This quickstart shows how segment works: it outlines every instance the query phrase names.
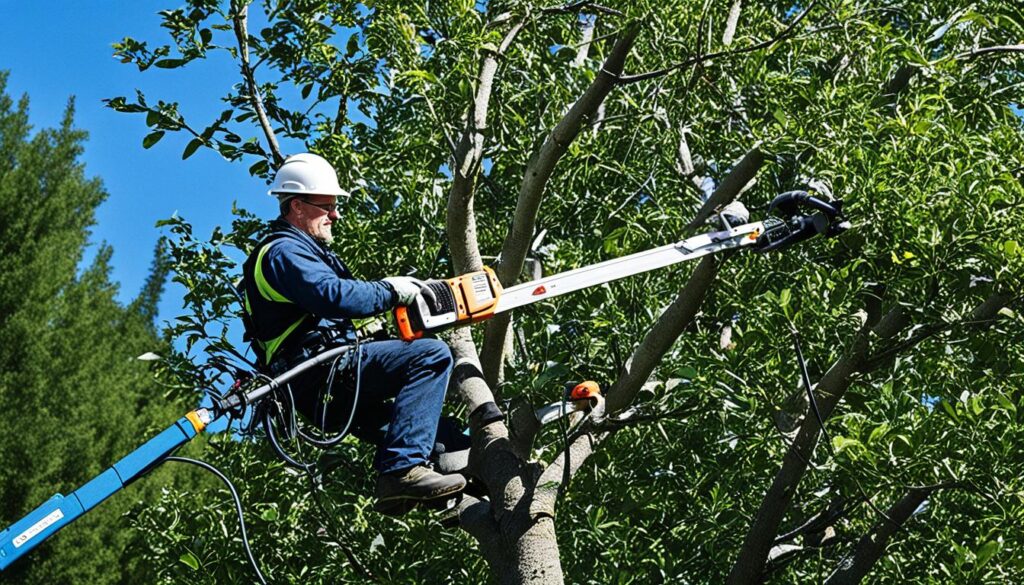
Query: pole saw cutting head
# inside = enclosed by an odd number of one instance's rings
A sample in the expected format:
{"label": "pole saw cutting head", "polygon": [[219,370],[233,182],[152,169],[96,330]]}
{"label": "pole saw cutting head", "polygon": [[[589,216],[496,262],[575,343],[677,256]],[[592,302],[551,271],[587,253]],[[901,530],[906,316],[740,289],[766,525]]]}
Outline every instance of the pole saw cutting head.
{"label": "pole saw cutting head", "polygon": [[833,237],[852,227],[843,213],[841,200],[829,201],[816,197],[805,191],[789,191],[776,196],[768,206],[769,212],[773,212],[777,215],[764,221],[765,230],[759,239],[754,251],[765,252],[782,249],[817,235]]}

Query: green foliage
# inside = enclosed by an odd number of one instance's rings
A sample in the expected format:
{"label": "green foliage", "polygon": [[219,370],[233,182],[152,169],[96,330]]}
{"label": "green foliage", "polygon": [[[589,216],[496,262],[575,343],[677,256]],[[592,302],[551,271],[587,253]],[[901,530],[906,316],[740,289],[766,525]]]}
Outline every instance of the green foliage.
{"label": "green foliage", "polygon": [[[99,180],[86,178],[80,158],[85,133],[73,127],[73,103],[69,105],[60,127],[30,132],[27,96],[15,105],[5,92],[6,74],[0,74],[0,200],[4,212],[0,218],[0,413],[0,448],[4,464],[0,468],[0,524],[7,527],[58,492],[66,494],[85,483],[177,416],[154,383],[145,365],[134,358],[147,351],[166,352],[152,321],[167,272],[157,261],[143,294],[128,308],[116,301],[117,286],[109,281],[111,248],[102,246],[91,264],[78,271],[96,207],[107,197]],[[161,477],[133,487],[61,532],[4,573],[4,583],[137,583],[146,566],[121,555],[134,537],[122,517],[138,499],[156,498]]]}
{"label": "green foliage", "polygon": [[[548,234],[532,256],[549,274],[677,240],[700,200],[677,155],[684,131],[699,174],[719,178],[755,144],[769,159],[743,200],[756,211],[778,193],[820,178],[843,200],[856,227],[837,241],[815,241],[775,256],[739,255],[728,259],[700,315],[666,356],[637,405],[647,412],[679,415],[620,432],[586,466],[559,506],[558,537],[569,583],[723,582],[804,409],[788,327],[801,331],[813,381],[850,348],[873,286],[885,285],[884,304],[905,307],[916,330],[959,321],[996,289],[1020,295],[1024,265],[1018,230],[1024,218],[1022,124],[1011,106],[1022,104],[1020,62],[1010,54],[969,55],[975,48],[1013,44],[1024,35],[1020,11],[1012,2],[986,1],[965,8],[954,2],[832,0],[815,5],[791,37],[760,50],[724,56],[644,82],[618,87],[570,146],[548,185],[537,226]],[[617,32],[633,20],[643,27],[626,72],[654,71],[723,48],[720,38],[729,3],[643,2],[605,2],[625,15],[599,14],[594,42],[579,67],[572,66],[580,36],[576,14],[547,13],[527,2],[445,3],[268,2],[248,38],[268,115],[278,135],[297,138],[332,160],[355,195],[335,227],[338,251],[362,278],[401,273],[448,276],[444,210],[452,177],[450,145],[458,141],[476,86],[482,56],[494,51],[513,22],[526,23],[501,62],[493,90],[475,206],[481,252],[492,261],[508,230],[525,166],[545,136],[596,76]],[[910,486],[955,482],[955,487],[938,491],[897,536],[873,574],[879,582],[1006,583],[1024,578],[1020,468],[1023,324],[1018,304],[993,323],[956,325],[889,360],[856,382],[828,423],[833,448],[819,446],[781,530],[790,530],[838,498],[850,503],[825,547],[804,538],[794,559],[770,567],[773,582],[820,582]],[[246,442],[212,455],[244,481],[257,552],[280,582],[364,581],[364,577],[331,542],[349,545],[363,564],[389,582],[482,581],[484,569],[465,535],[440,531],[427,514],[396,522],[367,512],[366,448],[345,445],[356,467],[329,487],[335,517],[348,526],[345,539],[317,535],[322,521],[301,478],[287,475],[264,451]],[[541,404],[555,399],[566,379],[614,380],[634,347],[678,291],[690,267],[631,278],[517,312],[516,358],[502,392]],[[136,520],[163,582],[229,582],[245,574],[224,492],[171,492]],[[240,250],[259,229],[243,214],[245,225],[201,243],[176,219],[176,277],[188,287],[193,308],[176,333],[204,338],[233,311],[224,283],[238,276],[238,267],[215,249],[232,237]],[[186,9],[163,15],[174,44],[152,50],[129,38],[117,50],[142,69],[161,60],[170,68],[220,52],[237,57],[228,8],[190,1]],[[231,106],[185,149],[209,146],[265,175],[271,163],[250,102],[235,85],[224,100]],[[745,3],[732,49],[743,49],[778,34],[793,18],[791,3]],[[110,100],[116,110],[143,113],[153,131],[191,131],[172,102],[152,106],[142,97]],[[542,460],[557,452],[562,433],[547,430],[536,455]],[[171,520],[200,501],[214,518]],[[179,376],[197,375],[196,356],[179,356]],[[733,327],[732,344],[719,345],[724,325]]]}

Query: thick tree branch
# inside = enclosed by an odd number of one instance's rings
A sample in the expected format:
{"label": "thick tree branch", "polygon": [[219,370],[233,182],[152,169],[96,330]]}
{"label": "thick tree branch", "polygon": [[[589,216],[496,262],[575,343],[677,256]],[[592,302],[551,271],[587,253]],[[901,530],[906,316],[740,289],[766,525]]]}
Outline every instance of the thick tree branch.
{"label": "thick tree branch", "polygon": [[[633,403],[637,394],[666,354],[687,326],[691,324],[706,297],[717,274],[721,258],[709,256],[701,260],[677,297],[658,319],[633,353],[617,380],[607,391],[605,412],[612,414],[622,412]],[[593,452],[597,444],[606,438],[617,426],[614,418],[595,422],[595,427],[584,427],[583,431],[575,435],[546,471],[539,482],[535,506],[531,506],[531,513],[553,515],[558,492],[572,477]],[[732,170],[723,183],[744,185],[751,165],[739,165]],[[613,429],[600,434],[590,432],[590,428]],[[636,417],[638,421],[652,417]]]}
{"label": "thick tree branch", "polygon": [[[485,425],[470,416],[471,447],[469,465],[471,474],[481,479],[488,487],[496,519],[513,509],[516,502],[525,494],[527,482],[523,480],[525,462],[514,454],[510,445],[508,429],[502,421]],[[493,396],[482,376],[474,344],[467,328],[453,330],[448,342],[455,360],[452,383],[471,414],[484,403],[493,402]]]}
{"label": "thick tree branch", "polygon": [[954,487],[953,483],[940,485],[910,488],[906,494],[889,509],[882,520],[869,532],[862,537],[855,547],[851,555],[843,559],[825,582],[825,585],[855,585],[861,582],[883,554],[891,537],[903,528],[906,522],[924,502],[936,491],[945,487]]}
{"label": "thick tree branch", "polygon": [[[767,556],[782,520],[791,503],[797,487],[806,470],[821,432],[817,419],[811,413],[807,413],[797,435],[786,454],[782,464],[766,494],[753,524],[748,532],[739,556],[729,576],[728,583],[735,584],[752,582],[762,573]],[[865,373],[878,364],[877,360],[868,357],[873,338],[876,343],[891,340],[910,325],[909,317],[903,309],[897,306],[873,325],[865,325],[858,334],[849,351],[830,368],[817,385],[819,411],[823,420],[827,420],[857,375]],[[979,325],[991,323],[998,312],[1013,297],[995,292],[975,309],[965,322]],[[928,339],[930,335],[914,336],[917,343]],[[915,344],[902,346],[903,351],[911,349]]]}
{"label": "thick tree branch", "polygon": [[267,140],[275,168],[284,162],[274,131],[271,126],[264,107],[249,59],[249,53],[247,25],[248,4],[232,0],[232,19],[241,62],[241,70],[248,92],[248,98]]}
{"label": "thick tree branch", "polygon": [[607,412],[613,414],[621,411],[631,404],[639,391],[668,351],[685,329],[694,319],[708,293],[718,271],[718,265],[722,260],[713,256],[706,256],[701,260],[676,298],[660,317],[635,350],[617,380],[607,392]]}
{"label": "thick tree branch", "polygon": [[[643,385],[685,328],[693,321],[717,274],[719,260],[711,255],[702,259],[677,297],[659,318],[634,352],[617,381],[608,390],[604,411],[596,416],[603,418],[604,414],[620,412],[630,405]],[[575,434],[540,478],[530,511],[532,516],[545,515],[553,516],[558,493],[576,473],[602,440],[608,436],[611,431],[598,434],[591,432],[589,426],[584,426],[580,433]]]}
{"label": "thick tree branch", "polygon": [[601,72],[579,100],[575,103],[551,132],[528,163],[521,186],[511,228],[502,248],[501,259],[497,269],[498,278],[505,287],[514,283],[522,269],[523,262],[533,235],[537,212],[548,181],[555,167],[583,126],[592,118],[600,104],[615,86],[614,76],[621,72],[627,55],[638,33],[638,27],[629,28],[612,49],[604,64]]}
{"label": "thick tree branch", "polygon": [[[797,486],[805,473],[820,434],[817,418],[809,411],[804,417],[796,437],[792,442],[784,457],[782,466],[776,475],[763,500],[753,523],[749,529],[740,552],[728,577],[727,583],[735,585],[757,582],[763,573],[768,554],[774,542],[782,521],[794,497]],[[873,328],[866,325],[860,329],[846,354],[832,365],[817,385],[819,413],[826,421],[849,387],[868,353],[872,337],[888,338],[895,335],[910,323],[902,309],[897,307],[881,318]]]}
{"label": "thick tree branch", "polygon": [[765,156],[757,146],[749,150],[722,181],[699,210],[695,217],[686,227],[686,231],[694,231],[703,225],[705,221],[715,213],[736,199],[755,176],[765,161]]}
{"label": "thick tree branch", "polygon": [[[611,50],[600,72],[585,92],[562,118],[527,164],[510,230],[503,244],[500,261],[495,270],[502,286],[508,286],[515,282],[522,270],[525,257],[532,239],[539,207],[549,179],[556,165],[580,131],[595,115],[600,105],[615,86],[615,78],[621,73],[627,56],[639,31],[639,27],[633,26],[626,30]],[[506,334],[509,326],[508,315],[499,315],[490,321],[485,331],[483,353],[484,376],[493,387],[499,380]]]}
{"label": "thick tree branch", "polygon": [[584,432],[571,441],[555,458],[538,479],[529,510],[532,518],[543,516],[554,517],[558,495],[594,451],[598,443],[602,440],[603,436],[596,436],[589,432]]}
{"label": "thick tree branch", "polygon": [[521,21],[508,30],[496,52],[486,52],[477,80],[477,89],[466,118],[466,125],[455,151],[453,165],[453,181],[448,200],[446,221],[449,249],[451,253],[456,274],[480,270],[483,266],[478,246],[475,213],[473,209],[476,183],[481,167],[489,103],[500,56],[506,51],[525,23]]}
{"label": "thick tree branch", "polygon": [[480,544],[485,558],[494,558],[495,553],[500,553],[502,547],[498,527],[490,514],[490,503],[464,494],[458,504],[456,514],[459,526],[476,539]]}

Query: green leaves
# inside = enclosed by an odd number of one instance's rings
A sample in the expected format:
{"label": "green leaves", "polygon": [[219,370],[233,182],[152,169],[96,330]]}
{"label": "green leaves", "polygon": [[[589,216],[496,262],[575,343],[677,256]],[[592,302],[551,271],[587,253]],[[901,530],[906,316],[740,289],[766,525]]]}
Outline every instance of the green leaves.
{"label": "green leaves", "polygon": [[[0,201],[6,210],[0,231],[0,316],[0,410],[20,414],[0,419],[0,452],[18,457],[18,463],[0,471],[0,491],[6,510],[0,524],[5,527],[34,509],[57,491],[67,492],[81,486],[195,404],[166,401],[151,375],[152,363],[134,359],[148,352],[166,356],[171,348],[156,332],[155,315],[167,275],[158,246],[149,278],[136,298],[124,300],[111,276],[112,249],[104,245],[88,247],[97,207],[108,197],[99,178],[87,174],[83,153],[88,147],[69,110],[61,127],[28,131],[28,98],[17,108],[5,92],[5,75],[0,74],[0,138],[7,154],[0,163]],[[26,583],[86,583],[108,585],[137,580],[150,569],[138,553],[128,552],[137,540],[123,520],[138,501],[156,501],[173,476],[158,468],[133,487],[128,498],[112,498],[44,545],[46,551],[3,577]],[[176,554],[165,558],[166,565],[175,565]],[[118,420],[118,424],[96,424],[99,420]],[[25,205],[26,194],[31,193],[32,205]]]}
{"label": "green leaves", "polygon": [[204,144],[203,140],[200,138],[193,138],[186,146],[182,154],[182,160],[188,159],[198,148]]}
{"label": "green leaves", "polygon": [[163,131],[156,131],[151,133],[144,137],[142,144],[143,148],[148,149],[154,145],[164,136],[165,132]]}
{"label": "green leaves", "polygon": [[194,571],[198,571],[200,566],[199,561],[194,554],[190,552],[186,552],[179,557],[179,561],[184,564],[190,568]]}

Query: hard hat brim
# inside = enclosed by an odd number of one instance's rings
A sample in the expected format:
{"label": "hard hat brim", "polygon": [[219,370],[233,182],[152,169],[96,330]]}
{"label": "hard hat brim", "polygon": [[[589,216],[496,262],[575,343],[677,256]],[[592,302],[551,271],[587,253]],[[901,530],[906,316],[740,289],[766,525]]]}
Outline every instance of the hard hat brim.
{"label": "hard hat brim", "polygon": [[328,190],[322,190],[312,191],[288,189],[273,189],[267,191],[268,195],[275,196],[298,196],[317,195],[339,197],[343,197],[347,198],[351,196],[350,192],[340,189],[336,191]]}

